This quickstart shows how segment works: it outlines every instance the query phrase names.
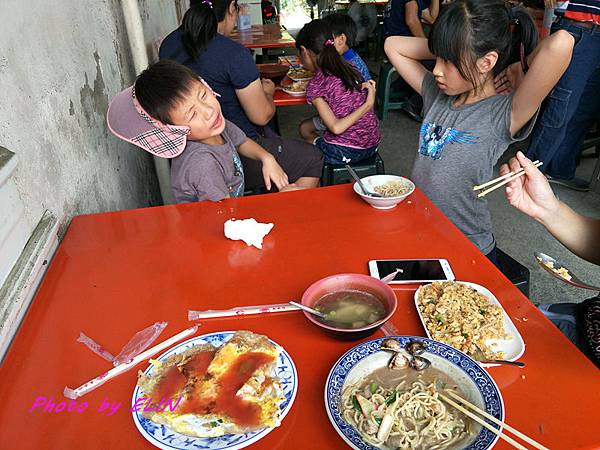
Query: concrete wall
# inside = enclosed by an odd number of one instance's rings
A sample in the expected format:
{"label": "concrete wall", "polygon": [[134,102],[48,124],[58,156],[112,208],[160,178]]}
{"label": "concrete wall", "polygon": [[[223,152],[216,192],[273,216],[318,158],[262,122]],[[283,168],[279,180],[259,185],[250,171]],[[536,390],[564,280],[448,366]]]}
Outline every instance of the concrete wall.
{"label": "concrete wall", "polygon": [[[0,108],[0,144],[18,155],[19,163],[14,175],[19,194],[25,206],[25,215],[30,234],[46,209],[53,211],[64,229],[74,215],[155,205],[159,203],[158,187],[151,158],[142,151],[113,137],[107,129],[105,115],[110,98],[132,82],[135,76],[119,0],[1,0],[0,5],[0,85],[2,93]],[[174,0],[140,0],[140,6],[144,24],[145,38],[152,56],[158,40],[177,26]]]}

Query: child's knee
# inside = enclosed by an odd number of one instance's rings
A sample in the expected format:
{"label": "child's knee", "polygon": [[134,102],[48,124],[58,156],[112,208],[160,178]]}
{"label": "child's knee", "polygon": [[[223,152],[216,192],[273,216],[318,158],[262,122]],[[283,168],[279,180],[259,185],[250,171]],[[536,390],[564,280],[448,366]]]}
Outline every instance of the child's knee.
{"label": "child's knee", "polygon": [[303,121],[302,121],[299,126],[299,132],[301,136],[305,139],[308,139],[312,137],[315,133],[315,128],[312,119],[307,119]]}

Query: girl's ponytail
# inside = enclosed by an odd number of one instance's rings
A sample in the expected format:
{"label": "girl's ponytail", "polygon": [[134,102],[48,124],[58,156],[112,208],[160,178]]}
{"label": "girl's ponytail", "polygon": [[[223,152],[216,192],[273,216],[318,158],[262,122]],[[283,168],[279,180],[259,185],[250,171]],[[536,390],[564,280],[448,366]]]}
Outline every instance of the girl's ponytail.
{"label": "girl's ponytail", "polygon": [[233,3],[237,6],[237,0],[191,0],[191,6],[185,14],[180,28],[182,32],[182,41],[185,49],[188,54],[191,61],[195,60],[207,46],[217,33],[218,23],[224,20],[231,4]]}
{"label": "girl's ponytail", "polygon": [[189,56],[190,60],[195,60],[206,47],[212,38],[216,35],[218,22],[211,5],[209,1],[198,3],[189,8],[184,16],[181,27],[182,33],[182,41],[185,49]]}
{"label": "girl's ponytail", "polygon": [[511,36],[511,49],[509,58],[506,65],[520,61],[524,68],[527,68],[526,58],[536,47],[538,43],[538,32],[534,21],[528,12],[521,6],[508,7],[508,14],[510,22]]}
{"label": "girl's ponytail", "polygon": [[337,51],[333,44],[333,40],[331,38],[326,40],[322,51],[318,54],[317,63],[325,75],[329,74],[337,77],[341,79],[347,90],[360,90],[360,84],[364,81],[362,77],[354,67],[347,63]]}
{"label": "girl's ponytail", "polygon": [[359,72],[352,66],[344,60],[342,56],[338,53],[334,45],[332,33],[330,28],[324,20],[316,19],[305,25],[298,34],[296,40],[296,46],[299,50],[301,46],[313,52],[317,55],[317,65],[325,75],[332,75],[342,80],[342,81],[347,90],[360,90],[363,79]]}

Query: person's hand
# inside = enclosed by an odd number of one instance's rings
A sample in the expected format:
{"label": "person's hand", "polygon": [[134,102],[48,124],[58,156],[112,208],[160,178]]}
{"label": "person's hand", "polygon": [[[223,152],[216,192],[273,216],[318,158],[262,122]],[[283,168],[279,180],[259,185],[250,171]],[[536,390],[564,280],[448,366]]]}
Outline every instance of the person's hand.
{"label": "person's hand", "polygon": [[279,190],[289,185],[288,175],[285,172],[277,162],[273,156],[269,154],[262,162],[262,170],[265,186],[270,192],[271,188],[271,182],[273,182]]}
{"label": "person's hand", "polygon": [[556,7],[557,1],[555,0],[544,0],[545,7],[549,8],[553,8]]}
{"label": "person's hand", "polygon": [[273,81],[269,79],[261,79],[261,82],[263,90],[267,95],[271,97],[274,95],[275,89],[275,85]]}
{"label": "person's hand", "polygon": [[522,82],[524,75],[520,61],[510,65],[494,78],[494,84],[497,94],[507,95],[516,90]]}
{"label": "person's hand", "polygon": [[375,101],[376,85],[375,81],[371,80],[362,83],[361,88],[367,90],[367,98],[365,102],[365,106],[366,105],[370,108],[374,107]]}
{"label": "person's hand", "polygon": [[536,168],[532,161],[527,158],[523,153],[519,151],[514,159],[512,157],[508,164],[503,164],[500,168],[500,175],[504,175],[510,172],[515,172],[522,167],[525,171],[525,175],[519,177],[507,184],[505,190],[506,197],[510,204],[522,212],[530,216],[539,221],[543,222],[557,211],[560,202],[555,196],[544,174]]}

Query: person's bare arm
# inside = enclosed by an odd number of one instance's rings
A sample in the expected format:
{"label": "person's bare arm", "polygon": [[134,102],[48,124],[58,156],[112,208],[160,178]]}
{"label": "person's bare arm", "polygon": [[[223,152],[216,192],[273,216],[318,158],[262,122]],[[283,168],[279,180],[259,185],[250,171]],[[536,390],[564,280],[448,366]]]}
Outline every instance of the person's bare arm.
{"label": "person's bare arm", "polygon": [[425,21],[430,24],[433,24],[439,15],[439,12],[440,0],[432,0],[429,7],[423,11],[422,16]]}
{"label": "person's bare arm", "polygon": [[541,42],[532,54],[528,56],[529,71],[525,75],[516,90],[512,101],[511,134],[516,134],[535,114],[544,99],[554,87],[568,67],[570,62],[574,44],[574,38],[566,30],[559,30]]}
{"label": "person's bare arm", "polygon": [[256,125],[263,126],[269,122],[275,113],[275,107],[273,103],[273,96],[272,91],[269,96],[269,91],[264,89],[263,84],[260,79],[256,79],[243,89],[236,89],[236,94],[245,113],[249,120]]}
{"label": "person's bare arm", "polygon": [[250,139],[246,139],[246,141],[237,147],[239,154],[253,160],[261,161],[262,165],[262,171],[266,189],[271,190],[271,180],[276,186],[280,190],[289,184],[288,176],[274,158],[274,156],[257,143]]}
{"label": "person's bare arm", "polygon": [[396,69],[399,74],[417,93],[421,94],[423,80],[428,70],[419,61],[436,58],[430,53],[428,46],[428,42],[426,38],[421,38],[398,36],[391,36],[386,39],[384,46],[385,52],[389,60]]}
{"label": "person's bare arm", "polygon": [[413,36],[418,37],[426,37],[423,29],[419,15],[419,10],[417,0],[413,0],[406,3],[405,8],[405,21]]}
{"label": "person's bare arm", "polygon": [[583,216],[575,212],[567,205],[556,198],[546,178],[523,153],[518,152],[517,157],[510,160],[508,165],[504,164],[500,169],[501,175],[523,168],[526,174],[506,185],[506,197],[510,204],[539,222],[560,242],[572,252],[582,258],[596,264],[600,264],[600,220]]}
{"label": "person's bare arm", "polygon": [[312,100],[312,104],[316,109],[321,119],[331,133],[338,135],[341,134],[358,121],[365,114],[373,108],[375,96],[375,82],[371,80],[363,83],[363,87],[367,89],[368,93],[366,101],[357,109],[348,115],[342,118],[336,117],[332,110],[325,100],[321,96]]}

